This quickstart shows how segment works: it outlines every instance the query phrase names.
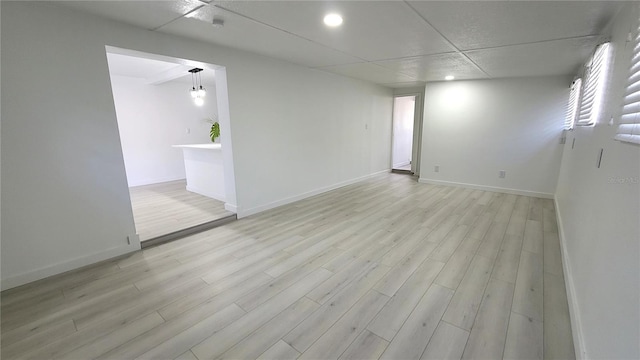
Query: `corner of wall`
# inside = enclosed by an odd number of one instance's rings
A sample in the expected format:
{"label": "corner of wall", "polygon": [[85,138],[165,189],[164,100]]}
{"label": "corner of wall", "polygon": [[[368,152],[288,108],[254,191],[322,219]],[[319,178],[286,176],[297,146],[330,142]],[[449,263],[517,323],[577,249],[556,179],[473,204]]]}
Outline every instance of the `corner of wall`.
{"label": "corner of wall", "polygon": [[241,206],[236,207],[237,219],[246,217],[265,211],[301,200],[326,192],[346,186],[386,173],[390,172],[390,168],[382,170],[370,174],[324,187],[286,198],[266,204],[247,209],[243,209]]}
{"label": "corner of wall", "polygon": [[0,280],[0,290],[5,290],[16,287],[52,276],[93,264],[139,250],[141,249],[139,238],[136,234],[131,240],[131,244],[120,246],[86,256],[81,257],[68,261],[59,263],[6,278]]}
{"label": "corner of wall", "polygon": [[557,196],[554,196],[554,203],[556,211],[556,221],[558,225],[560,243],[564,277],[570,316],[574,348],[577,359],[588,359],[583,336],[578,302],[573,279],[573,276],[566,246],[566,240],[564,234],[564,228],[562,220],[561,212],[558,201]]}

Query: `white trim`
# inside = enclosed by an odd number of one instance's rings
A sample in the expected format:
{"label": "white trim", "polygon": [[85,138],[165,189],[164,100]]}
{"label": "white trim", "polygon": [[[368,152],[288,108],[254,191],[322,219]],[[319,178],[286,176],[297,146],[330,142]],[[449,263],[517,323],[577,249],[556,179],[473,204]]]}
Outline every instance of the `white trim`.
{"label": "white trim", "polygon": [[567,296],[572,332],[574,346],[574,350],[576,355],[576,359],[587,359],[587,356],[582,329],[578,302],[574,284],[572,272],[566,246],[566,240],[564,234],[563,224],[558,203],[557,197],[554,197],[554,203],[556,211],[556,219],[558,227],[561,252],[564,274],[565,285]]}
{"label": "white trim", "polygon": [[495,192],[518,195],[550,199],[554,199],[554,194],[515,189],[487,186],[475,184],[471,184],[454,182],[437,180],[423,178],[419,178],[418,183],[424,183],[438,185],[453,186]]}
{"label": "white trim", "polygon": [[224,206],[225,210],[235,213],[237,213],[237,206],[229,203],[225,203]]}
{"label": "white trim", "polygon": [[[135,187],[155,184],[175,181],[186,180],[184,176],[180,175],[179,177],[166,177],[152,178],[148,178],[132,182],[133,183],[128,183],[129,188],[130,187]],[[128,177],[127,180],[129,180]]]}
{"label": "white trim", "polygon": [[237,208],[237,215],[238,219],[242,218],[281,206],[295,202],[313,196],[362,181],[379,175],[385,173],[389,173],[391,169],[386,169],[371,174],[345,181],[310,191],[297,195],[272,202],[267,204],[261,205],[248,209]]}
{"label": "white trim", "polygon": [[224,194],[215,193],[209,192],[207,191],[193,186],[187,185],[185,190],[195,193],[211,198],[224,202],[226,201]]}
{"label": "white trim", "polygon": [[127,244],[96,253],[88,256],[84,256],[65,262],[59,263],[49,266],[10,277],[1,280],[0,290],[5,290],[63,273],[68,271],[75,270],[81,267],[97,263],[98,262],[136,251],[141,249],[138,235],[132,237],[131,244]]}
{"label": "white trim", "polygon": [[408,162],[404,162],[396,164],[393,165],[393,168],[409,165],[411,164],[411,161],[406,161]]}

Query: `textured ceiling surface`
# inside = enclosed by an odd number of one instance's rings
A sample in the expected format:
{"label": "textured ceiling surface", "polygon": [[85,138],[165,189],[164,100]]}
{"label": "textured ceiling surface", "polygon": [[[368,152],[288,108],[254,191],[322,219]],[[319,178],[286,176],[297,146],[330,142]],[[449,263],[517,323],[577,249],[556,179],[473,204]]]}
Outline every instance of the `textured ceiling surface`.
{"label": "textured ceiling surface", "polygon": [[[614,1],[312,1],[232,1],[179,0],[175,1],[61,1],[56,4],[147,29],[241,49],[305,66],[393,87],[415,86],[428,81],[441,81],[447,75],[454,75],[458,79],[474,79],[531,76],[574,75],[602,38],[601,34],[623,3]],[[339,13],[344,19],[343,25],[335,28],[326,27],[321,20],[329,12]],[[216,28],[211,23],[214,18],[224,20],[224,27]]]}

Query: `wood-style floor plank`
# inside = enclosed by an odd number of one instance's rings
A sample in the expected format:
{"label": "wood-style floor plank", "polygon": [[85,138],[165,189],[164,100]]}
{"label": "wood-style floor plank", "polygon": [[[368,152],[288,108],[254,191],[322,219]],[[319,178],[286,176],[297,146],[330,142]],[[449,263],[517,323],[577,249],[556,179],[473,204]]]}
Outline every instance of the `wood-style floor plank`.
{"label": "wood-style floor plank", "polygon": [[[410,176],[386,174],[258,214],[214,229],[3,292],[1,296],[1,354],[3,359],[87,358],[110,359],[297,359],[358,359],[563,358],[574,358],[572,337],[553,201],[439,185],[419,184]],[[178,221],[188,217],[179,210],[168,212]],[[172,202],[185,201],[185,196],[175,193]]]}
{"label": "wood-style floor plank", "polygon": [[197,194],[186,190],[186,179],[161,183],[132,187],[129,190],[136,229],[141,241],[147,240],[207,222],[222,218],[233,214],[224,208],[224,202]]}
{"label": "wood-style floor plank", "polygon": [[441,321],[436,330],[422,356],[421,360],[461,359],[469,336],[469,332],[448,323]]}

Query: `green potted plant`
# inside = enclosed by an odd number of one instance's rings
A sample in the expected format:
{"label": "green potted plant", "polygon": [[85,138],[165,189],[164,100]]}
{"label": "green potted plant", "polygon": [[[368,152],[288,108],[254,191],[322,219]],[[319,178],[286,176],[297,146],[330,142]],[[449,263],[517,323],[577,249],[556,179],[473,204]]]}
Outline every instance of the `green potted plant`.
{"label": "green potted plant", "polygon": [[219,124],[216,120],[216,122],[213,122],[210,129],[210,135],[211,141],[215,143],[215,139],[219,137],[220,135],[220,129]]}
{"label": "green potted plant", "polygon": [[205,121],[211,124],[210,130],[209,134],[212,142],[215,143],[216,138],[220,137],[220,126],[215,116],[205,119]]}

